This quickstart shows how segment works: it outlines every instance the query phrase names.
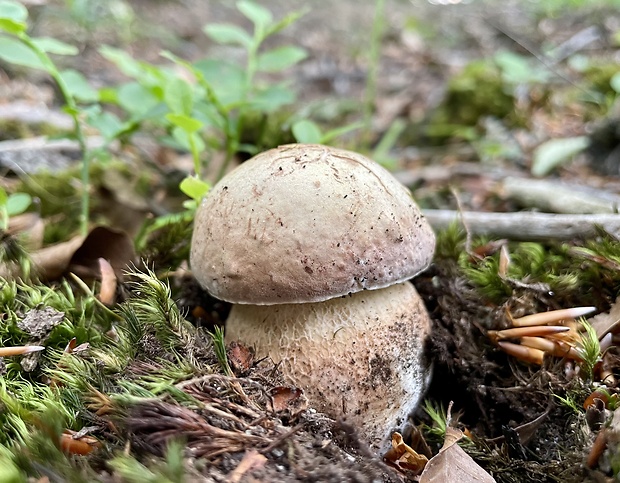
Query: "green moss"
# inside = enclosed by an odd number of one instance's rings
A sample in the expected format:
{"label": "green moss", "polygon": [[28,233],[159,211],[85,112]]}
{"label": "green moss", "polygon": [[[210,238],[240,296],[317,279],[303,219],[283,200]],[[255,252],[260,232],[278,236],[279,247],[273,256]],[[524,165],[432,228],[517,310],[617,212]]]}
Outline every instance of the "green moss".
{"label": "green moss", "polygon": [[[509,244],[510,263],[505,276],[499,274],[499,252],[478,261],[461,251],[458,260],[462,272],[485,297],[494,302],[500,304],[513,294],[515,285],[522,284],[547,284],[550,292],[559,302],[563,301],[567,306],[574,303],[595,305],[603,307],[612,302],[620,291],[620,242],[609,235],[604,235],[600,238],[578,244],[564,243],[543,244],[531,242],[513,243]],[[484,244],[486,240],[478,239],[473,241],[473,248]],[[442,235],[438,239],[444,241],[448,238]]]}
{"label": "green moss", "polygon": [[487,60],[479,60],[470,63],[458,74],[449,81],[444,102],[433,115],[425,133],[428,137],[437,141],[450,137],[460,137],[466,139],[473,139],[476,135],[475,128],[482,117],[490,116],[505,120],[514,125],[518,125],[522,122],[515,110],[515,100],[511,87],[506,85],[501,70],[494,62]]}

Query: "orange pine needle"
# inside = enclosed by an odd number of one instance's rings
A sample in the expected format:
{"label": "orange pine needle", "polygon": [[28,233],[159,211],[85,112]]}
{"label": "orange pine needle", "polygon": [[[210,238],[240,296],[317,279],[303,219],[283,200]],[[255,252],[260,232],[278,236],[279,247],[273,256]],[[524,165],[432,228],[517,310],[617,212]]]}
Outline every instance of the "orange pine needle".
{"label": "orange pine needle", "polygon": [[538,313],[514,319],[512,321],[514,327],[526,327],[530,326],[543,325],[556,322],[567,319],[574,319],[588,314],[595,311],[596,307],[573,307],[575,308],[563,309]]}
{"label": "orange pine needle", "polygon": [[506,353],[523,361],[539,365],[542,365],[544,358],[545,352],[541,350],[509,342],[498,342],[499,347]]}
{"label": "orange pine needle", "polygon": [[570,327],[558,326],[549,326],[541,325],[543,326],[521,327],[501,330],[499,331],[488,331],[487,335],[494,341],[516,338],[520,338],[526,336],[545,336],[569,331]]}
{"label": "orange pine needle", "polygon": [[39,346],[34,345],[30,346],[25,346],[3,347],[0,348],[0,357],[3,357],[19,355],[24,355],[29,354],[35,352],[44,350],[46,348],[43,346]]}

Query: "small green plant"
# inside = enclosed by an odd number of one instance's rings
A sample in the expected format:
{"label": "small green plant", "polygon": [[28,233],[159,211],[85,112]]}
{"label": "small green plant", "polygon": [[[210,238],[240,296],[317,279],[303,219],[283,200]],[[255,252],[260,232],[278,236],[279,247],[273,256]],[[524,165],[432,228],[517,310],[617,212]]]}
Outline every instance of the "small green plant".
{"label": "small green plant", "polygon": [[234,375],[229,363],[226,348],[224,336],[224,332],[222,328],[216,326],[213,333],[210,334],[214,346],[214,350],[217,357],[219,363],[225,375],[230,376]]}
{"label": "small green plant", "polygon": [[74,71],[60,71],[50,55],[74,55],[79,52],[76,48],[53,38],[41,37],[32,37],[27,33],[28,27],[28,11],[22,4],[11,0],[1,0],[0,5],[0,58],[12,64],[42,70],[48,74],[56,84],[65,102],[65,110],[73,118],[73,130],[72,135],[77,141],[83,156],[81,173],[82,187],[81,229],[84,235],[87,231],[89,215],[89,189],[90,185],[89,172],[89,166],[94,154],[88,149],[78,106],[76,92],[72,89],[71,84],[82,84],[83,77]]}
{"label": "small green plant", "polygon": [[569,409],[576,414],[581,415],[583,411],[579,404],[576,400],[576,395],[568,393],[565,397],[555,394],[552,395],[559,400],[562,405]]}
{"label": "small green plant", "polygon": [[6,231],[9,225],[9,218],[24,213],[32,203],[32,199],[29,194],[20,192],[7,195],[6,191],[0,186],[0,230]]}
{"label": "small green plant", "polygon": [[441,440],[445,439],[446,430],[448,426],[448,416],[445,408],[440,404],[433,403],[429,400],[425,400],[423,404],[423,409],[431,419],[433,424],[429,429],[430,433],[436,436]]}
{"label": "small green plant", "polygon": [[601,360],[601,350],[598,336],[593,326],[584,319],[581,319],[581,323],[584,331],[581,335],[581,338],[578,349],[583,359],[580,365],[584,373],[584,377],[587,381],[592,379],[595,365]]}
{"label": "small green plant", "polygon": [[206,35],[218,44],[239,48],[244,54],[245,62],[241,64],[229,61],[209,58],[190,63],[168,52],[163,52],[162,56],[177,65],[176,70],[135,60],[124,51],[108,47],[101,48],[101,53],[125,74],[134,80],[102,94],[105,101],[121,106],[128,115],[124,121],[111,118],[118,132],[130,132],[145,123],[161,128],[169,135],[164,142],[190,151],[193,159],[195,179],[182,183],[182,190],[195,201],[204,195],[209,186],[200,182],[202,171],[213,151],[224,151],[225,158],[219,170],[218,179],[222,176],[234,155],[239,151],[254,155],[257,151],[257,146],[241,142],[245,123],[251,112],[272,113],[295,100],[295,94],[286,83],[269,83],[261,79],[261,74],[282,72],[306,57],[305,50],[289,44],[266,51],[263,47],[265,40],[287,27],[300,17],[301,13],[293,13],[276,22],[269,10],[253,2],[243,0],[236,3],[238,10],[253,23],[253,29],[251,33],[235,25],[227,24],[209,24],[203,29]]}

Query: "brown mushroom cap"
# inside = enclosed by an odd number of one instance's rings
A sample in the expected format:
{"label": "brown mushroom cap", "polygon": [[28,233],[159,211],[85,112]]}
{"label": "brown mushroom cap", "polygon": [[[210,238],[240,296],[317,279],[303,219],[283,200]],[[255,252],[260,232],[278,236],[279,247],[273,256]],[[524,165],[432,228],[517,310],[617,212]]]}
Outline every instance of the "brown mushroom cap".
{"label": "brown mushroom cap", "polygon": [[430,330],[430,318],[412,283],[404,282],[380,290],[366,291],[317,303],[272,305],[268,306],[234,305],[227,320],[226,338],[228,342],[240,340],[245,344],[255,347],[257,356],[272,359],[291,383],[304,389],[313,407],[334,417],[344,415],[350,423],[354,424],[373,448],[383,448],[392,429],[400,427],[419,402],[430,375],[423,346]]}
{"label": "brown mushroom cap", "polygon": [[434,253],[435,237],[408,190],[380,165],[357,153],[324,146],[295,144],[282,146],[260,154],[240,166],[216,184],[197,210],[191,252],[192,271],[204,288],[217,298],[240,304],[275,304],[317,302],[367,289],[377,289],[409,279],[427,267]]}

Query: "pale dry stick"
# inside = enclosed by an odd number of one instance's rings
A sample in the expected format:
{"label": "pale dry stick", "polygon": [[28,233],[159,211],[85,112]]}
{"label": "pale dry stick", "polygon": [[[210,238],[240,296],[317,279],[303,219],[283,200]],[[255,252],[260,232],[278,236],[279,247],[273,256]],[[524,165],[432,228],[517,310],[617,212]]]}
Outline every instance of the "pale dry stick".
{"label": "pale dry stick", "polygon": [[504,198],[516,200],[528,208],[535,208],[545,212],[571,214],[606,214],[618,213],[620,205],[620,196],[614,193],[574,183],[563,183],[556,180],[532,179],[528,178],[508,177],[501,184],[501,193]]}
{"label": "pale dry stick", "polygon": [[495,212],[461,212],[449,210],[423,210],[424,215],[435,230],[444,230],[460,218],[465,222],[470,233],[474,235],[482,235],[515,240],[541,241],[548,240],[568,240],[576,238],[590,238],[600,235],[596,227],[601,227],[613,236],[620,237],[620,214],[554,214],[530,212],[499,213]]}
{"label": "pale dry stick", "polygon": [[461,215],[460,219],[466,234],[465,247],[465,251],[469,256],[474,256],[471,246],[472,246],[472,234],[465,219],[463,218],[462,213],[464,212],[461,201],[455,188],[451,188],[451,192],[455,199],[457,204],[458,211]]}
{"label": "pale dry stick", "polygon": [[574,319],[586,315],[595,311],[597,307],[575,307],[567,309],[563,309],[537,313],[514,319],[511,320],[514,327],[523,327],[544,325],[569,319]]}

